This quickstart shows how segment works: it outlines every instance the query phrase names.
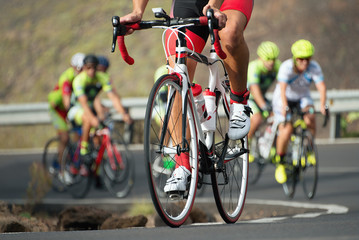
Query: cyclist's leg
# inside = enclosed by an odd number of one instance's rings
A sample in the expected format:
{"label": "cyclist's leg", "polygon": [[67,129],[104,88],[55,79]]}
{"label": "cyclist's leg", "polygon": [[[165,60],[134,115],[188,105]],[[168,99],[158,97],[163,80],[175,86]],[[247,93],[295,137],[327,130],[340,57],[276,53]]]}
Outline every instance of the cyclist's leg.
{"label": "cyclist's leg", "polygon": [[58,161],[60,166],[62,164],[61,163],[63,152],[69,140],[68,127],[66,120],[66,111],[64,110],[62,111],[58,109],[56,109],[51,106],[50,107],[50,116],[52,120],[52,122],[56,130],[60,140],[58,147]]}
{"label": "cyclist's leg", "polygon": [[247,89],[247,72],[249,60],[249,50],[243,35],[243,33],[249,21],[253,6],[253,1],[225,0],[220,8],[227,16],[227,20],[226,27],[219,32],[222,43],[223,49],[226,53],[227,57],[224,61],[227,71],[228,71],[232,94],[231,95],[231,113],[229,130],[228,135],[230,139],[239,139],[248,134],[250,128],[249,113],[243,105],[247,105],[247,101],[249,93]]}
{"label": "cyclist's leg", "polygon": [[[193,2],[192,3],[180,0],[173,1],[174,2],[171,14],[172,17],[197,17],[201,15],[201,10],[205,4],[204,0],[201,8]],[[206,40],[208,36],[208,30],[204,27],[191,27],[187,29],[186,33],[189,39],[193,42],[195,50],[198,52],[202,51],[205,45]],[[184,176],[188,175],[191,171],[190,167],[189,158],[187,154],[183,153],[176,156],[176,168],[182,166],[185,168],[179,168],[180,174]],[[172,140],[175,141],[174,145],[176,145],[182,142],[182,131],[181,133],[182,126],[182,122],[175,121],[170,118],[169,123],[169,130],[174,129],[174,136]],[[169,44],[169,46],[165,48],[170,50],[169,54],[173,56],[169,60],[169,65],[173,68],[175,63],[173,61],[175,58],[175,53],[176,39],[175,35],[168,31],[166,37],[169,38],[170,36],[170,41],[166,40],[166,44]],[[187,59],[188,76],[191,83],[193,80],[197,63],[193,60]],[[172,116],[178,116],[181,110],[181,100],[180,96],[176,96],[172,111]],[[181,183],[176,181],[172,178],[176,178],[176,174],[172,174],[174,175],[168,180],[169,185],[165,185],[165,192],[170,191],[174,187],[171,185],[184,185]],[[193,47],[188,39],[187,44],[190,49],[193,49]],[[186,135],[188,139],[190,136],[188,127]],[[185,173],[180,169],[185,169]],[[186,176],[185,178],[180,178],[186,181]],[[175,127],[173,126],[178,125]]]}
{"label": "cyclist's leg", "polygon": [[278,127],[278,133],[277,137],[276,146],[277,153],[275,159],[276,164],[276,168],[275,177],[278,183],[282,184],[282,183],[286,182],[287,178],[285,171],[285,157],[287,152],[288,142],[289,144],[291,134],[293,130],[292,125],[289,123],[284,124],[280,124]]}
{"label": "cyclist's leg", "polygon": [[101,100],[100,96],[96,96],[96,98],[94,100],[94,108],[97,115],[100,120],[104,120],[105,119],[105,115],[108,110],[106,107],[101,104]]}
{"label": "cyclist's leg", "polygon": [[262,122],[263,120],[262,114],[261,114],[260,110],[253,100],[249,100],[248,102],[250,107],[251,107],[253,113],[250,120],[250,129],[248,135],[249,142],[252,137],[253,137],[254,133],[255,133]]}
{"label": "cyclist's leg", "polygon": [[[292,127],[290,123],[286,123],[286,125],[282,124],[281,123],[278,127],[278,132],[277,136],[276,145],[277,154],[275,158],[276,164],[276,169],[275,176],[278,183],[282,183],[286,182],[287,178],[284,165],[285,161],[285,156],[287,152],[287,148],[290,138],[292,131]],[[276,122],[284,122],[285,118],[282,114],[282,104],[281,100],[273,100],[278,98],[276,94],[279,92],[275,92],[273,98],[272,104],[274,117]]]}
{"label": "cyclist's leg", "polygon": [[88,163],[92,162],[88,153],[88,149],[89,143],[88,144],[89,139],[89,135],[91,127],[91,123],[89,118],[84,114],[84,112],[83,108],[79,105],[74,105],[76,106],[71,107],[69,111],[68,116],[69,120],[74,121],[74,122],[77,126],[81,126],[82,131],[81,129],[82,134],[80,144],[80,155],[83,160]]}
{"label": "cyclist's leg", "polygon": [[226,10],[222,11],[227,15],[227,20],[226,27],[219,32],[223,48],[227,55],[227,57],[224,62],[229,75],[231,87],[232,91],[236,92],[241,93],[245,91],[247,87],[247,71],[249,59],[249,50],[244,38],[243,33],[245,27],[247,22],[245,15],[242,12],[234,10]]}
{"label": "cyclist's leg", "polygon": [[286,154],[289,140],[290,140],[291,132],[292,134],[293,129],[290,123],[286,123],[285,125],[281,124],[278,128],[278,133],[276,145],[278,155],[283,156]]}

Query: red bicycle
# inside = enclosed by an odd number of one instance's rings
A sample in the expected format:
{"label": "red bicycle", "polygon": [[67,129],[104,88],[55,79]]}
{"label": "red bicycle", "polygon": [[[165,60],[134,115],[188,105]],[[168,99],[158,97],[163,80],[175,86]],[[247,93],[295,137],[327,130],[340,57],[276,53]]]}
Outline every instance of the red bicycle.
{"label": "red bicycle", "polygon": [[67,189],[74,198],[84,198],[89,191],[92,181],[97,174],[101,177],[108,191],[118,198],[122,198],[127,196],[132,188],[134,183],[134,165],[132,159],[132,154],[128,148],[127,143],[118,131],[112,131],[113,122],[107,120],[105,124],[101,124],[101,128],[97,129],[91,138],[89,149],[93,159],[92,164],[85,164],[80,157],[80,144],[78,143],[70,145],[66,147],[63,156],[61,170],[62,168],[63,182]]}

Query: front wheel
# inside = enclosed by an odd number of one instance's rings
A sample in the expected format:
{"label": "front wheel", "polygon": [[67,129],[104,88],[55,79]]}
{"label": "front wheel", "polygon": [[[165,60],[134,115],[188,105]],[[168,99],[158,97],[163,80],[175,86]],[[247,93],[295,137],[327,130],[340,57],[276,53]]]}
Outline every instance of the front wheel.
{"label": "front wheel", "polygon": [[63,154],[62,163],[62,174],[63,174],[62,178],[65,185],[68,191],[72,196],[74,198],[84,198],[90,190],[92,179],[91,174],[91,168],[82,162],[79,153],[80,149],[78,145],[81,143],[76,143],[78,144],[73,144],[66,147]]}
{"label": "front wheel", "polygon": [[52,138],[46,143],[42,157],[42,164],[45,171],[48,175],[50,179],[52,189],[57,192],[62,192],[66,189],[65,188],[64,184],[59,180],[60,164],[59,158],[60,156],[58,150],[60,142],[60,140],[58,136]]}
{"label": "front wheel", "polygon": [[312,199],[314,196],[316,192],[317,185],[318,179],[318,155],[315,143],[313,137],[310,132],[306,132],[306,134],[303,138],[303,145],[301,157],[301,161],[300,162],[302,171],[301,173],[303,188],[305,194],[308,199]]}
{"label": "front wheel", "polygon": [[[189,216],[194,202],[197,187],[198,177],[198,162],[197,135],[194,120],[194,110],[190,102],[190,97],[187,98],[186,110],[184,112],[186,119],[182,127],[182,88],[179,84],[179,80],[177,76],[173,75],[164,75],[156,81],[152,89],[148,100],[145,119],[144,132],[144,142],[145,166],[148,178],[149,187],[153,203],[161,219],[168,225],[172,227],[178,227],[182,225]],[[173,172],[179,166],[176,162],[181,153],[189,156],[191,171],[186,190],[177,194],[164,193],[164,187],[168,178],[170,178]],[[184,140],[182,136],[184,132],[186,136]]]}
{"label": "front wheel", "polygon": [[128,148],[127,144],[124,140],[122,136],[118,132],[114,132],[112,136],[113,143],[105,152],[103,159],[103,179],[106,187],[110,193],[119,198],[123,198],[127,196],[133,187],[134,183],[134,165],[133,158],[132,154]]}
{"label": "front wheel", "polygon": [[[232,141],[234,140],[228,140],[227,134],[229,121],[229,107],[227,100],[217,94],[217,98],[218,112],[220,113],[223,108],[225,113],[224,115],[218,114],[217,119],[217,124],[215,134],[215,157],[218,161],[223,161],[222,167],[219,167],[217,162],[214,172],[211,174],[212,186],[213,191],[217,208],[223,220],[227,223],[235,223],[239,218],[244,207],[248,183],[248,142],[246,137],[242,140]],[[218,160],[218,159],[223,158],[222,160]]]}
{"label": "front wheel", "polygon": [[298,173],[299,175],[299,167],[297,159],[293,159],[293,151],[298,151],[298,149],[300,149],[299,143],[297,143],[292,139],[295,139],[295,135],[293,138],[292,136],[288,146],[288,150],[285,159],[285,170],[287,178],[287,181],[284,183],[282,185],[284,192],[285,196],[291,199],[294,197],[297,181],[298,183],[299,178]]}

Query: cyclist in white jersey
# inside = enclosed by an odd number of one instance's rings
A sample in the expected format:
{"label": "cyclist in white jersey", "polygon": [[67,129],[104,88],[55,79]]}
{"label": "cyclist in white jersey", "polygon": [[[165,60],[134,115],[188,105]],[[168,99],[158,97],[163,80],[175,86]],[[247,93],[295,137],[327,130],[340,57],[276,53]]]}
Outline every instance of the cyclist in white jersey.
{"label": "cyclist in white jersey", "polygon": [[[280,121],[285,121],[286,112],[289,110],[289,102],[299,102],[302,111],[314,110],[313,101],[310,95],[310,86],[313,81],[320,95],[320,110],[323,115],[325,115],[326,103],[326,88],[322,71],[320,65],[315,61],[311,59],[314,53],[314,46],[307,40],[302,39],[295,42],[291,48],[291,50],[294,58],[284,61],[280,67],[277,77],[278,82],[274,91],[272,105],[275,118]],[[293,128],[290,122],[279,126],[279,132],[276,144],[277,152],[276,160],[278,164],[276,169],[275,176],[277,182],[282,183],[286,182],[287,179],[284,166],[284,158]],[[310,113],[305,115],[304,119],[309,129],[315,137],[315,118],[314,111],[309,111]]]}

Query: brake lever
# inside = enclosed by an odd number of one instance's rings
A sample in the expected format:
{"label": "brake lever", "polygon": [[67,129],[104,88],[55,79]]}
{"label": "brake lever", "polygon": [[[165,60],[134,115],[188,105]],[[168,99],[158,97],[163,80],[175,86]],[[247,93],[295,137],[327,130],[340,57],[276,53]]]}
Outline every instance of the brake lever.
{"label": "brake lever", "polygon": [[112,18],[113,32],[113,36],[111,52],[113,52],[115,51],[117,38],[119,36],[124,36],[126,34],[126,30],[127,31],[125,26],[120,24],[120,18],[117,16],[113,16]]}
{"label": "brake lever", "polygon": [[208,26],[211,40],[211,44],[213,45],[215,41],[214,28],[216,18],[215,20],[214,16],[214,12],[213,9],[208,9],[207,14],[206,13],[208,20]]}
{"label": "brake lever", "polygon": [[118,27],[119,21],[119,17],[117,16],[113,16],[112,18],[113,32],[113,36],[112,45],[111,52],[114,52],[115,50],[117,37]]}
{"label": "brake lever", "polygon": [[325,106],[325,116],[323,124],[323,127],[326,127],[327,124],[329,119],[329,107],[327,106]]}

